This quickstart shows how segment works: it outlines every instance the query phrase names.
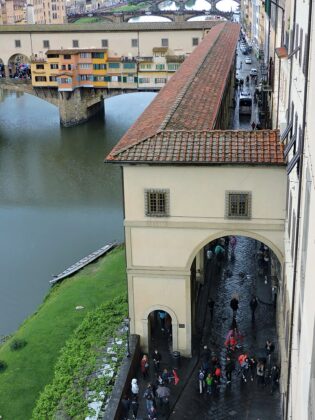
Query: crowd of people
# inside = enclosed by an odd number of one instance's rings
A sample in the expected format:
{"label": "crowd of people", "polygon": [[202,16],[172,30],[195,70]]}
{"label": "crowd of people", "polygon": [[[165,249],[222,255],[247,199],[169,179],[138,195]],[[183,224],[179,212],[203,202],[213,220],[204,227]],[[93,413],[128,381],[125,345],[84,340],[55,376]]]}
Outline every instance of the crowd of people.
{"label": "crowd of people", "polygon": [[[232,321],[224,343],[223,360],[222,365],[216,354],[205,345],[201,353],[200,358],[201,363],[198,372],[198,388],[200,394],[206,393],[211,395],[215,395],[223,384],[228,387],[232,382],[238,378],[244,383],[256,381],[258,387],[270,387],[271,394],[278,388],[280,376],[280,368],[272,359],[275,349],[275,345],[267,338],[264,349],[257,357],[253,354],[250,354],[243,349],[243,342],[244,336],[240,331],[237,324],[237,315],[239,308],[239,297],[237,293],[233,293],[230,302],[230,306],[232,313]],[[228,257],[232,260],[235,259],[235,250],[238,239],[234,236],[217,239],[206,252],[207,260],[214,262],[219,270],[221,269],[222,261]],[[261,243],[257,255],[257,259],[260,275],[267,276],[270,262],[270,252],[268,247]],[[251,315],[251,320],[253,324],[256,322],[256,311],[259,305],[259,300],[256,295],[252,295],[248,303],[248,310]],[[211,296],[208,300],[208,306],[210,314],[210,322],[214,317],[216,304]],[[228,277],[233,275],[226,270],[224,274]],[[241,272],[238,275],[243,278],[247,275]]]}
{"label": "crowd of people", "polygon": [[158,415],[164,417],[168,416],[170,409],[170,403],[169,403],[171,392],[170,384],[178,385],[179,379],[176,369],[169,369],[165,367],[161,369],[162,354],[155,348],[150,359],[147,354],[143,354],[140,363],[140,369],[142,376],[145,381],[150,379],[150,364],[152,363],[154,374],[153,379],[147,383],[144,393],[140,396],[140,389],[137,378],[132,379],[130,387],[130,393],[124,395],[121,401],[122,409],[122,419],[127,420],[130,411],[133,419],[137,419],[139,406],[139,401],[143,400],[145,402],[147,419],[150,420],[156,420]]}
{"label": "crowd of people", "polygon": [[[199,394],[217,397],[222,387],[227,388],[233,384],[240,383],[244,384],[251,383],[256,384],[257,389],[266,390],[272,394],[279,388],[280,368],[275,362],[275,346],[271,339],[266,339],[264,347],[255,354],[246,350],[244,343],[244,335],[238,327],[240,303],[244,312],[244,305],[237,292],[232,294],[229,305],[232,320],[222,348],[220,352],[212,350],[205,344],[200,354],[197,376],[197,384],[196,389]],[[172,385],[179,382],[177,370],[166,367],[160,351],[156,347],[151,355],[142,354],[139,367],[146,389],[140,393],[140,389],[137,378],[133,378],[130,385],[130,392],[124,396],[121,402],[123,410],[122,419],[127,420],[130,412],[134,420],[138,417],[139,402],[145,406],[146,418],[152,420],[159,418],[168,418],[170,411],[170,400],[173,390]],[[206,251],[206,257],[209,263],[220,273],[226,260],[235,261],[238,241],[237,236],[228,236],[212,242]],[[260,276],[267,276],[270,265],[270,252],[267,246],[260,244],[256,256]],[[170,317],[165,311],[156,311],[155,316],[156,325],[163,336],[167,336],[172,334]],[[254,326],[262,311],[256,312],[262,303],[256,295],[252,294],[245,304],[248,316]],[[211,294],[207,302],[210,325],[217,316],[216,309],[218,305]],[[224,268],[223,278],[232,277],[233,273],[228,268]],[[237,274],[243,279],[247,277],[246,273],[241,272]]]}
{"label": "crowd of people", "polygon": [[[18,79],[30,80],[31,78],[31,69],[29,64],[27,63],[15,63],[14,65],[10,63],[8,66],[9,77],[11,78]],[[0,62],[0,78],[4,78],[6,77],[4,64]]]}

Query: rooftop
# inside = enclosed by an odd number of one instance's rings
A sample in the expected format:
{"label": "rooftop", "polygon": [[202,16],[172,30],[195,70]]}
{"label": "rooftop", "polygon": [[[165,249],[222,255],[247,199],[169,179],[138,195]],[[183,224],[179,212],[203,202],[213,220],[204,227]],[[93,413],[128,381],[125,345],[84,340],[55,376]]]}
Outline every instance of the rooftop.
{"label": "rooftop", "polygon": [[238,131],[226,130],[197,131],[179,130],[175,131],[171,130],[166,130],[158,133],[131,147],[121,151],[115,155],[115,160],[121,162],[135,162],[167,164],[240,164],[257,165],[255,164],[278,165],[285,164],[283,153],[283,145],[279,140],[279,130],[273,130]]}
{"label": "rooftop", "polygon": [[197,48],[191,53],[178,70],[134,124],[126,133],[106,158],[110,162],[140,163],[205,164],[284,164],[283,147],[280,143],[278,131],[265,130],[261,131],[248,131],[216,130],[220,123],[219,118],[222,99],[235,65],[235,52],[240,29],[239,24],[224,22],[212,28]]}
{"label": "rooftop", "polygon": [[211,21],[197,21],[177,23],[173,22],[157,22],[127,23],[129,22],[121,23],[112,23],[108,22],[88,24],[47,24],[43,25],[39,24],[33,25],[0,25],[0,35],[3,33],[48,33],[69,32],[73,33],[84,32],[129,32],[146,31],[191,30],[209,29],[218,24],[218,21],[213,20]]}

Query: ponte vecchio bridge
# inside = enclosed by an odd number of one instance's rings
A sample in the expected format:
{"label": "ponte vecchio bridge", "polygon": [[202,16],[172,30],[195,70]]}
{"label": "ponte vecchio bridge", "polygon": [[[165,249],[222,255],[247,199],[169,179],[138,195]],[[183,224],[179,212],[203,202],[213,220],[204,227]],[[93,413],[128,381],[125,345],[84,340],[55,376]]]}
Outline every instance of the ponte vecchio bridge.
{"label": "ponte vecchio bridge", "polygon": [[[204,37],[220,21],[202,21],[204,22],[131,23],[115,24],[111,23],[87,25],[16,25],[0,27],[0,61],[3,65],[5,76],[0,79],[0,87],[32,94],[59,107],[61,123],[66,126],[82,123],[102,108],[104,98],[118,94],[139,91],[156,91],[163,87],[173,72],[177,69],[184,58],[189,55]],[[92,69],[80,76],[85,83],[71,88],[64,86],[60,89],[60,81],[68,83],[78,76],[73,72],[74,68],[63,62],[59,67],[65,71],[57,73],[45,73],[44,64],[47,60],[46,51],[83,51],[82,54],[89,54],[89,50],[104,50],[111,64],[92,64]],[[22,81],[14,78],[14,68],[20,63],[31,63],[35,63],[36,79]],[[133,63],[142,71],[138,74]],[[57,68],[54,63],[51,68]],[[120,69],[125,69],[124,75]],[[77,66],[84,67],[78,62]],[[103,73],[100,69],[107,69]]]}

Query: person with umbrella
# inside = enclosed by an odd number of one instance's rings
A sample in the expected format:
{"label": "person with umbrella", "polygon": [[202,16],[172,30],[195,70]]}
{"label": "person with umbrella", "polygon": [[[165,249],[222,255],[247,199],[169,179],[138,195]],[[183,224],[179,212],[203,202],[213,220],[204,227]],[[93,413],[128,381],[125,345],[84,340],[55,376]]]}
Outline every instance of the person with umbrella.
{"label": "person with umbrella", "polygon": [[164,384],[160,384],[157,389],[156,392],[156,394],[159,400],[159,404],[162,409],[162,415],[166,416],[169,412],[169,407],[170,389]]}

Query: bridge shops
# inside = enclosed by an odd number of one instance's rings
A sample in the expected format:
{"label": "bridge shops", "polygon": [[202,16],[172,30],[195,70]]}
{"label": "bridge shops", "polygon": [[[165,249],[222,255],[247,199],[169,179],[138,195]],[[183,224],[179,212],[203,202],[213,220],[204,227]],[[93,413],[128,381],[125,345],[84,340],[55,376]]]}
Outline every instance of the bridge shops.
{"label": "bridge shops", "polygon": [[[244,235],[263,242],[273,251],[281,266],[283,262],[283,241],[286,173],[282,147],[277,130],[252,131],[230,131],[229,127],[235,59],[235,53],[240,27],[236,24],[224,23],[213,28],[198,47],[185,61],[169,82],[106,158],[106,162],[118,164],[123,168],[125,227],[129,304],[129,312],[132,332],[140,335],[142,348],[147,351],[150,345],[152,315],[160,311],[167,313],[172,330],[172,349],[180,351],[183,355],[190,356],[192,351],[192,339],[195,329],[196,297],[199,283],[203,281],[205,248],[209,242],[227,235]],[[273,185],[273,200],[270,200],[270,185]]]}

